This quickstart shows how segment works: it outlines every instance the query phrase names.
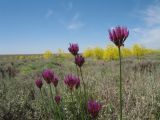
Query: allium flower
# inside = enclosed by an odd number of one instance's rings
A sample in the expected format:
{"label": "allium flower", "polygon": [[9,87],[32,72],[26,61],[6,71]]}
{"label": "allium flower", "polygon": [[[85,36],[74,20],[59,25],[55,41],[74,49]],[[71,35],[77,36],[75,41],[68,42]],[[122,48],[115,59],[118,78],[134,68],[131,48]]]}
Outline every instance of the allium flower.
{"label": "allium flower", "polygon": [[61,96],[60,95],[56,95],[55,98],[54,98],[56,103],[59,104],[61,100]]}
{"label": "allium flower", "polygon": [[51,83],[51,82],[54,78],[54,72],[50,69],[46,69],[48,70],[44,70],[42,74],[43,77],[45,81],[49,84]]}
{"label": "allium flower", "polygon": [[54,75],[54,79],[51,80],[53,81],[51,81],[56,88],[58,84],[58,82],[59,80],[57,76]]}
{"label": "allium flower", "polygon": [[80,83],[79,78],[71,74],[70,74],[66,76],[64,82],[69,88],[71,90],[73,90],[74,87],[77,87],[77,89]]}
{"label": "allium flower", "polygon": [[127,28],[125,27],[117,26],[117,27],[111,30],[109,30],[109,37],[112,42],[117,46],[119,47],[124,46],[124,42],[128,36],[129,34],[129,32]]}
{"label": "allium flower", "polygon": [[78,44],[70,44],[70,47],[68,49],[71,54],[75,56],[78,54],[79,48]]}
{"label": "allium flower", "polygon": [[99,115],[98,114],[102,107],[102,105],[94,100],[89,100],[88,103],[87,107],[88,111],[94,119],[95,118]]}
{"label": "allium flower", "polygon": [[84,64],[85,60],[83,56],[81,55],[77,55],[75,58],[75,64],[79,66],[80,67]]}
{"label": "allium flower", "polygon": [[41,89],[42,85],[43,85],[42,80],[39,79],[35,81],[36,86],[40,89]]}

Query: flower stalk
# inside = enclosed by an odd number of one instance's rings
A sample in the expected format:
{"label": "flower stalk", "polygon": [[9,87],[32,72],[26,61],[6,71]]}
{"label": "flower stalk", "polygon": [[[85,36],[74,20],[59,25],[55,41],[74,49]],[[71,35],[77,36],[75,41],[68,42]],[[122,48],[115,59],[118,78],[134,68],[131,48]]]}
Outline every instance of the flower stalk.
{"label": "flower stalk", "polygon": [[85,96],[85,102],[87,100],[86,91],[86,87],[83,77],[83,75],[81,67],[80,66],[80,71],[82,82],[84,90]]}
{"label": "flower stalk", "polygon": [[52,106],[54,106],[54,99],[51,86],[49,83],[49,87],[51,96]]}
{"label": "flower stalk", "polygon": [[123,117],[122,110],[123,103],[122,98],[122,76],[121,63],[122,65],[121,60],[121,49],[122,48],[118,47],[119,55],[119,62],[120,66],[119,67],[120,75],[119,79],[120,79],[119,83],[120,81],[119,85],[119,89],[120,101],[120,120],[122,120],[122,115]]}
{"label": "flower stalk", "polygon": [[120,120],[122,120],[123,116],[122,110],[123,110],[122,106],[123,108],[122,93],[122,74],[121,65],[122,67],[121,58],[121,46],[124,46],[124,42],[127,38],[129,34],[129,32],[127,28],[126,27],[118,26],[117,27],[113,28],[115,29],[109,30],[109,37],[112,42],[118,47],[119,57],[119,65],[120,63],[119,68],[120,75],[119,78],[119,88],[120,104]]}

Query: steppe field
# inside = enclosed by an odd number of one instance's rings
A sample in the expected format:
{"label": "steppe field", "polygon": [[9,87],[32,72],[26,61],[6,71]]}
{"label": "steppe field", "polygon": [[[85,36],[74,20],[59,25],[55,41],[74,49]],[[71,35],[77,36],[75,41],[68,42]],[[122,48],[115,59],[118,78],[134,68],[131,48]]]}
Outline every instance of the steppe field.
{"label": "steppe field", "polygon": [[[64,76],[70,73],[76,74],[76,69],[73,57],[69,55],[54,55],[47,59],[43,58],[42,55],[31,55],[27,56],[23,55],[19,56],[0,56],[0,82],[1,80],[0,89],[0,120],[46,120],[52,118],[52,113],[47,113],[43,107],[42,100],[49,102],[50,96],[48,92],[49,88],[43,80],[44,85],[45,84],[42,88],[43,98],[41,97],[39,89],[35,86],[35,81],[37,78],[41,78],[41,72],[45,69],[51,68],[56,74],[59,78],[59,82],[57,87],[59,92],[62,97],[63,104],[65,104],[63,110],[64,120],[73,120],[76,114],[79,115],[79,111],[77,110],[78,104],[70,105],[71,100],[69,91],[66,90],[64,83]],[[160,54],[156,54],[154,55],[146,55],[138,59],[136,57],[122,58],[123,100],[123,113],[124,119],[129,120],[160,120]],[[97,119],[102,120],[114,120],[118,119],[119,107],[119,64],[118,60],[109,60],[111,61],[100,60],[93,58],[86,58],[84,64],[82,68],[83,76],[85,82],[87,86],[88,94],[97,100],[102,103],[102,108]],[[74,99],[73,102],[80,101],[77,97],[79,90],[78,88],[73,94]],[[53,94],[55,94],[53,84],[52,87]],[[69,106],[76,107],[72,110]]]}

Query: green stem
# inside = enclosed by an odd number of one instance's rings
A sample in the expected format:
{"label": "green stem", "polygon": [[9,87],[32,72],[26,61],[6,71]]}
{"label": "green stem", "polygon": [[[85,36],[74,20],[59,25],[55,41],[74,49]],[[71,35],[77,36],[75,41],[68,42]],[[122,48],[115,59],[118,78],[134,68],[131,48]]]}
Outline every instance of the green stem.
{"label": "green stem", "polygon": [[[47,112],[46,116],[48,113],[50,108],[51,111],[52,109],[50,105],[49,107],[45,100],[44,97],[44,96],[41,89],[40,90],[40,91],[42,102],[45,112],[46,114]],[[51,116],[52,116],[52,115],[51,114]]]}
{"label": "green stem", "polygon": [[87,98],[86,93],[86,87],[83,77],[82,70],[80,66],[80,71],[82,82],[84,88],[85,96],[85,102],[86,100],[86,96]]}
{"label": "green stem", "polygon": [[120,120],[122,120],[122,103],[123,105],[122,100],[122,76],[121,63],[121,51],[120,47],[118,48],[119,52],[119,58],[120,70],[119,68],[120,72],[120,83],[119,87],[120,91]]}
{"label": "green stem", "polygon": [[71,91],[71,98],[73,104],[73,93],[72,92],[74,91]]}
{"label": "green stem", "polygon": [[52,91],[51,85],[49,84],[50,91],[52,104],[52,108],[54,105],[54,99]]}
{"label": "green stem", "polygon": [[56,109],[57,109],[60,120],[63,120],[63,118],[61,114],[60,106],[57,104],[56,105]]}
{"label": "green stem", "polygon": [[40,88],[40,92],[42,100],[43,102],[44,99],[42,94],[42,90]]}
{"label": "green stem", "polygon": [[45,110],[45,112],[47,112],[46,105],[42,92],[41,88],[40,90],[41,97],[43,104],[43,106]]}
{"label": "green stem", "polygon": [[78,66],[76,64],[76,68],[78,79],[79,77]]}
{"label": "green stem", "polygon": [[55,93],[57,96],[58,92],[57,87],[55,87]]}
{"label": "green stem", "polygon": [[[83,96],[81,90],[81,85],[79,88],[80,90],[80,97],[78,93],[78,97],[80,101],[80,109],[81,111],[79,112],[83,111],[82,104],[82,97],[81,96]],[[79,75],[79,70],[77,65],[76,64],[77,75],[80,80]],[[80,112],[81,116],[81,119],[84,120],[83,116],[85,115],[81,113]]]}
{"label": "green stem", "polygon": [[[83,84],[83,88],[84,88],[84,94],[85,94],[85,106],[84,107],[82,106],[83,109],[86,107],[86,104],[87,104],[87,93],[86,93],[86,86],[83,78],[82,70],[80,66],[80,75],[81,75],[82,83]],[[83,111],[83,116],[85,117],[85,113],[84,113],[86,111],[82,110]],[[89,117],[86,115],[86,117]],[[88,114],[88,113],[87,113]],[[84,119],[84,118],[83,119]]]}
{"label": "green stem", "polygon": [[[79,87],[80,91],[80,97],[78,93],[78,95],[80,102],[80,108],[81,119],[84,120],[84,115],[85,117],[84,111],[83,108],[84,110],[82,103],[82,98],[83,94],[82,96],[81,86]],[[80,75],[82,79],[83,88],[84,86],[85,98],[85,102],[86,100],[86,95],[85,84],[83,78],[82,71],[80,67],[80,74],[79,71],[77,63],[76,66],[76,70],[78,78],[80,79]],[[83,112],[81,113],[82,110]]]}
{"label": "green stem", "polygon": [[[79,70],[77,65],[76,64],[77,74],[77,75],[80,80],[80,76],[78,70]],[[81,84],[79,88],[80,90],[80,97],[82,95]],[[79,97],[79,92],[78,95]]]}

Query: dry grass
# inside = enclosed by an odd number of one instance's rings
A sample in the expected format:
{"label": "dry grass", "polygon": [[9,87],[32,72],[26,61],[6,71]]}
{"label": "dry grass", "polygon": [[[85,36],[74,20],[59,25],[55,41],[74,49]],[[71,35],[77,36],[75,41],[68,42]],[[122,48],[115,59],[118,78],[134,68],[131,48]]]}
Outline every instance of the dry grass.
{"label": "dry grass", "polygon": [[[14,61],[14,67],[17,73],[16,76],[9,79],[7,72],[5,74],[6,77],[2,79],[2,75],[0,80],[2,84],[0,84],[0,119],[5,120],[10,120],[14,119],[19,120],[27,120],[48,119],[45,114],[40,104],[40,97],[37,88],[34,87],[34,82],[35,76],[39,73],[45,68],[53,68],[54,70],[59,76],[61,78],[60,85],[58,88],[63,95],[67,94],[64,92],[63,79],[66,74],[71,72],[75,73],[75,68],[72,62],[72,58],[64,59],[66,58],[57,57],[50,60],[44,60],[22,61]],[[147,56],[140,60],[132,58],[123,59],[122,71],[123,83],[123,103],[124,120],[160,120],[160,58],[157,54],[156,56]],[[99,100],[103,103],[103,108],[99,117],[100,120],[117,120],[119,111],[119,91],[118,87],[119,81],[119,66],[118,61],[106,61],[87,59],[83,69],[84,78],[87,83],[89,93],[94,97]],[[1,67],[5,67],[9,64],[5,61]]]}

